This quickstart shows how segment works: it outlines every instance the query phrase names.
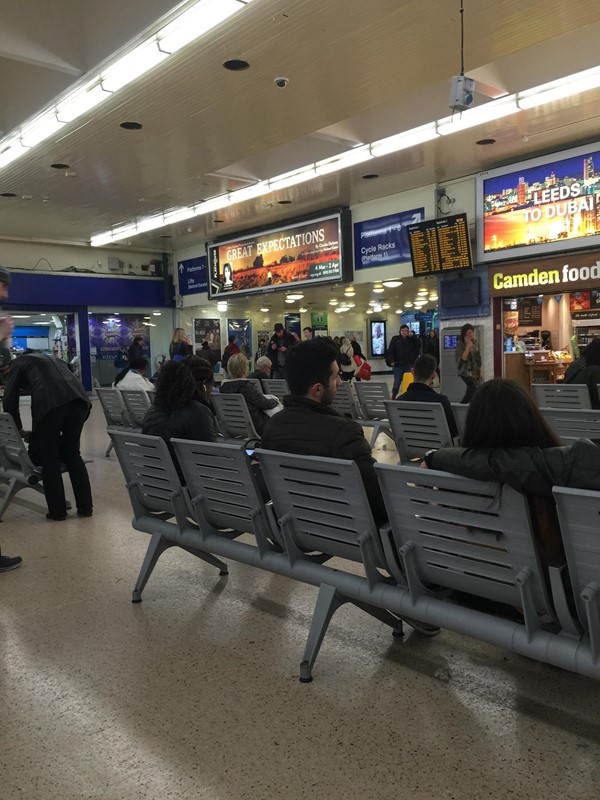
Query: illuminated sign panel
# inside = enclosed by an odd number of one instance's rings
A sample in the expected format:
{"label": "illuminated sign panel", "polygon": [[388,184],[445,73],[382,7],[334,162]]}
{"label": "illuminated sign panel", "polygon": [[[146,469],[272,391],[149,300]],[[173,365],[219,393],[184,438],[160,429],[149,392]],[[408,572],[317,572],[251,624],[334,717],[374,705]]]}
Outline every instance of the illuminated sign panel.
{"label": "illuminated sign panel", "polygon": [[264,291],[270,289],[288,289],[309,284],[332,282],[351,279],[351,249],[347,248],[350,232],[349,212],[343,210],[320,218],[296,223],[289,223],[284,227],[258,232],[207,246],[208,260],[210,273],[209,294],[211,298],[232,294],[245,294]]}
{"label": "illuminated sign panel", "polygon": [[501,260],[600,245],[599,197],[600,193],[600,149],[588,146],[565,151],[550,160],[548,156],[480,174],[477,180],[477,240],[479,261]]}

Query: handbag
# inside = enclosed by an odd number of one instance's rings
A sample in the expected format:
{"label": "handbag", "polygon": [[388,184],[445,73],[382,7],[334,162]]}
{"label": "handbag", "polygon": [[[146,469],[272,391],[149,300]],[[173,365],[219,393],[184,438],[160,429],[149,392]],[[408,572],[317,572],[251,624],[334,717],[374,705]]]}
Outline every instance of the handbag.
{"label": "handbag", "polygon": [[372,366],[367,362],[365,360],[355,374],[355,377],[359,378],[363,381],[369,381],[371,378]]}

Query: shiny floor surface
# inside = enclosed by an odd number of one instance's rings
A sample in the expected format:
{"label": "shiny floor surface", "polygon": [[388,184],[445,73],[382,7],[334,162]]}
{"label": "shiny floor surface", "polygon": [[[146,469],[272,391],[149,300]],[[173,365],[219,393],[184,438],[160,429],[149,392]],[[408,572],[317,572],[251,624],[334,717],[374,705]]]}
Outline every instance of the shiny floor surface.
{"label": "shiny floor surface", "polygon": [[[103,418],[96,402],[82,442],[94,489],[95,516],[47,523],[37,496],[28,489],[7,510],[0,532],[3,553],[23,555],[23,567],[0,575],[0,796],[1,800],[152,799],[267,800],[274,798],[363,798],[403,800],[494,798],[595,798],[600,784],[600,684],[444,631],[436,639],[423,639],[409,631],[404,641],[393,640],[386,626],[347,605],[335,615],[315,667],[312,685],[298,683],[298,672],[317,589],[233,563],[226,579],[192,556],[173,548],[163,555],[145,591],[143,604],[131,605],[130,595],[149,537],[130,528],[131,511],[116,457],[104,458],[107,440]],[[375,456],[393,462],[395,454],[381,436]]]}

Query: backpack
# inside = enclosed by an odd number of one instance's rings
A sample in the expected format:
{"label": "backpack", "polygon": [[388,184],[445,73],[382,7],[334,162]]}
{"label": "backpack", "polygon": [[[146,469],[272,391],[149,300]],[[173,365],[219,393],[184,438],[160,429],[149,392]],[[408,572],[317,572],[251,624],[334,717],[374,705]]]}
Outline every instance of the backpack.
{"label": "backpack", "polygon": [[221,361],[221,368],[226,371],[227,365],[227,364],[232,354],[232,353],[228,346],[224,351]]}
{"label": "backpack", "polygon": [[352,364],[352,361],[350,357],[347,353],[341,353],[340,358],[340,362],[342,366],[347,366]]}

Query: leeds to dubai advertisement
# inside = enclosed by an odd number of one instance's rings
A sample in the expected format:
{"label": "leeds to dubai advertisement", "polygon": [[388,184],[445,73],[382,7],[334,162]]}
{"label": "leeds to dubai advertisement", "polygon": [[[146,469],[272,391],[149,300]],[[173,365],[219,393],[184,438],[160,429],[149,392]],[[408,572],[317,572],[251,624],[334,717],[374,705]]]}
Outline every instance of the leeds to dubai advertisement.
{"label": "leeds to dubai advertisement", "polygon": [[342,273],[340,216],[336,214],[331,216],[274,230],[267,231],[208,246],[208,254],[210,269],[210,297],[237,291],[249,292],[262,290],[272,287],[290,287],[306,281],[341,280]]}
{"label": "leeds to dubai advertisement", "polygon": [[573,240],[600,234],[598,210],[600,186],[600,152],[595,151],[520,169],[497,177],[483,178],[483,252],[508,251],[512,248],[553,243],[566,244]]}

